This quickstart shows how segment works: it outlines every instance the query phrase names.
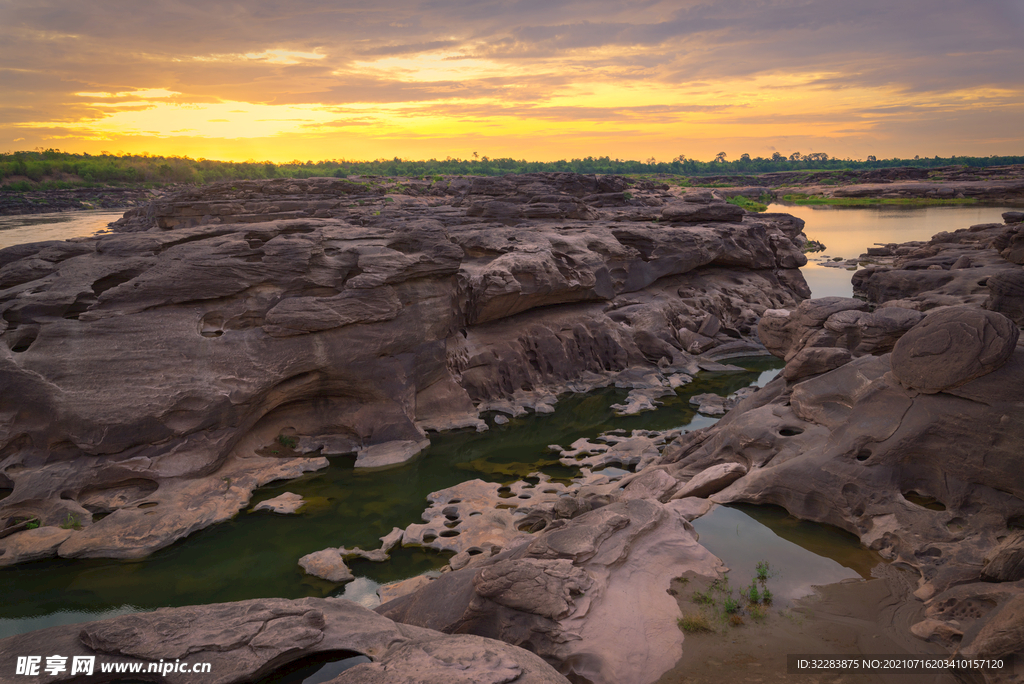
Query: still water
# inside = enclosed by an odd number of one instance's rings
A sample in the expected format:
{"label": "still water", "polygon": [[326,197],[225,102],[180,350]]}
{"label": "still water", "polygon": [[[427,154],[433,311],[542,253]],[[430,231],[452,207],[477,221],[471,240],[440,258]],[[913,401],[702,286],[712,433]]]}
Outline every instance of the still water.
{"label": "still water", "polygon": [[851,580],[871,579],[871,570],[884,560],[878,554],[864,547],[854,535],[830,526],[797,519],[780,507],[742,504],[716,507],[709,513],[693,521],[700,543],[717,556],[729,567],[730,585],[737,588],[748,587],[755,574],[755,567],[760,562],[766,562],[770,568],[770,588],[778,605],[784,607],[813,592],[813,587]]}
{"label": "still water", "polygon": [[64,240],[72,238],[89,236],[108,229],[108,224],[123,217],[123,211],[99,210],[81,211],[11,216],[0,216],[0,249],[14,245],[51,240]]}
{"label": "still water", "polygon": [[804,231],[808,238],[822,242],[827,249],[822,253],[808,255],[809,263],[802,270],[814,297],[835,296],[852,297],[851,277],[856,269],[850,270],[822,266],[815,261],[823,255],[848,259],[857,258],[874,244],[900,243],[910,241],[929,241],[934,234],[944,231],[951,232],[981,223],[1002,223],[1001,213],[1020,209],[1011,207],[974,205],[841,207],[771,204],[767,211],[789,213],[806,221]]}

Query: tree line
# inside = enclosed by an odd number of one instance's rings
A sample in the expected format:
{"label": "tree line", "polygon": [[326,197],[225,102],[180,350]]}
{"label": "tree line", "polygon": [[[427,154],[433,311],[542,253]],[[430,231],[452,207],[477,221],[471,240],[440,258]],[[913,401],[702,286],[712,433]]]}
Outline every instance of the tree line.
{"label": "tree line", "polygon": [[751,157],[747,153],[731,161],[723,151],[710,161],[702,161],[678,155],[670,161],[613,159],[607,156],[542,162],[474,155],[471,159],[454,158],[418,160],[396,158],[367,161],[329,160],[280,163],[252,160],[241,162],[143,155],[80,154],[48,149],[0,154],[0,187],[5,190],[55,189],[99,185],[162,185],[174,183],[202,184],[219,181],[252,179],[301,178],[320,176],[346,177],[356,175],[422,177],[449,175],[497,175],[560,171],[588,174],[661,174],[685,176],[725,175],[791,171],[855,170],[900,167],[933,168],[947,166],[987,167],[1024,163],[1024,156],[902,158],[857,160],[832,157],[825,153],[783,155],[777,152],[770,157]]}

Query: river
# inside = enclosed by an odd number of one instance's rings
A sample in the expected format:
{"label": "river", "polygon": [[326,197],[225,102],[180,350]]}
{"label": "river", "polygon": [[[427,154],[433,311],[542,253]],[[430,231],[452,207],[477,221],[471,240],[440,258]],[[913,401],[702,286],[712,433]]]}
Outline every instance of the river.
{"label": "river", "polygon": [[[304,574],[296,563],[302,555],[331,546],[374,548],[380,535],[418,521],[428,493],[473,478],[506,483],[539,469],[564,480],[575,473],[558,464],[546,447],[551,443],[566,446],[579,437],[592,438],[609,429],[694,429],[716,421],[696,413],[687,400],[696,393],[711,392],[727,395],[750,384],[763,385],[780,371],[781,361],[765,357],[736,362],[745,372],[702,373],[656,411],[627,418],[615,417],[610,405],[623,401],[626,391],[610,389],[562,398],[552,416],[526,415],[483,433],[460,431],[434,435],[425,457],[397,469],[375,473],[355,472],[348,457],[333,458],[328,469],[258,490],[251,504],[291,491],[304,496],[313,504],[297,516],[242,512],[232,521],[211,527],[139,561],[91,560],[45,560],[0,571],[4,600],[0,608],[0,638],[48,626],[161,607],[274,596],[287,597],[342,595],[372,606],[378,584],[435,570],[446,562],[444,555],[417,548],[396,549],[390,563],[351,562],[357,580],[343,587]],[[768,558],[789,582],[779,585],[780,598],[793,599],[809,591],[810,585],[866,576],[879,557],[860,546],[856,539],[819,524],[800,523],[784,512],[748,507],[722,508],[695,523],[704,544],[734,568],[745,582],[757,561]],[[825,244],[828,256],[856,257],[873,243],[928,239],[935,233],[998,220],[1006,208],[965,206],[901,209],[801,207],[774,205],[769,210],[789,212],[806,220],[806,235]],[[90,235],[121,215],[117,212],[91,212],[0,218],[0,247],[26,242]],[[803,269],[815,296],[850,295],[849,271],[812,264]]]}
{"label": "river", "polygon": [[108,224],[123,217],[123,211],[99,210],[82,211],[10,216],[0,216],[0,249],[19,244],[51,240],[63,240],[80,237],[84,237],[107,231]]}
{"label": "river", "polygon": [[808,238],[823,243],[826,248],[822,254],[808,254],[809,262],[802,270],[814,297],[835,296],[852,297],[851,277],[856,268],[849,269],[823,266],[819,261],[824,257],[854,259],[876,244],[899,243],[910,241],[929,241],[933,235],[944,231],[951,232],[981,223],[1002,223],[1001,213],[1008,211],[1018,211],[1019,207],[975,205],[838,207],[824,206],[800,206],[782,203],[769,205],[768,211],[789,213],[806,221],[804,231]]}

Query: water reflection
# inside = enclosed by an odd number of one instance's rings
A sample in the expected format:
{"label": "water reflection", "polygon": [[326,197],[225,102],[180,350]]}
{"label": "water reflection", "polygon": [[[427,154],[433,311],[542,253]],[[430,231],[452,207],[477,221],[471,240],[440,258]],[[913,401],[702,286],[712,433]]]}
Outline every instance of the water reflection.
{"label": "water reflection", "polygon": [[[804,232],[808,237],[826,245],[825,255],[850,259],[858,257],[874,244],[900,243],[910,241],[928,241],[937,233],[944,231],[951,232],[981,223],[1002,223],[1001,213],[1015,209],[1011,207],[976,205],[846,207],[815,206],[799,206],[779,203],[770,205],[767,211],[789,213],[806,221]],[[851,271],[840,268],[829,268],[812,261],[802,269],[814,297],[835,296],[852,297]],[[821,255],[807,255],[813,260]]]}
{"label": "water reflection", "polygon": [[108,229],[108,224],[123,217],[124,210],[87,210],[81,211],[9,216],[0,216],[0,249],[14,245],[51,240],[64,240],[72,238],[89,236]]}
{"label": "water reflection", "polygon": [[878,554],[862,546],[855,536],[829,526],[796,519],[781,508],[733,504],[717,507],[708,514],[693,521],[700,543],[721,559],[730,569],[730,584],[736,588],[749,586],[758,561],[767,561],[774,574],[768,585],[780,605],[787,605],[796,599],[813,593],[813,587],[854,579],[871,579],[870,570],[883,560]]}

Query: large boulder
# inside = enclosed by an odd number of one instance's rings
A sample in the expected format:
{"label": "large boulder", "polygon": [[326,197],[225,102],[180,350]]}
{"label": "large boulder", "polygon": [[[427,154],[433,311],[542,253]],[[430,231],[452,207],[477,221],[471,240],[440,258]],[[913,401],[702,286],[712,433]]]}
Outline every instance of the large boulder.
{"label": "large boulder", "polygon": [[1002,314],[965,307],[949,307],[930,312],[922,321],[901,337],[894,347],[891,360],[893,374],[905,387],[926,393],[933,393],[958,387],[1001,367],[1015,350],[1020,333],[1016,325]]}

